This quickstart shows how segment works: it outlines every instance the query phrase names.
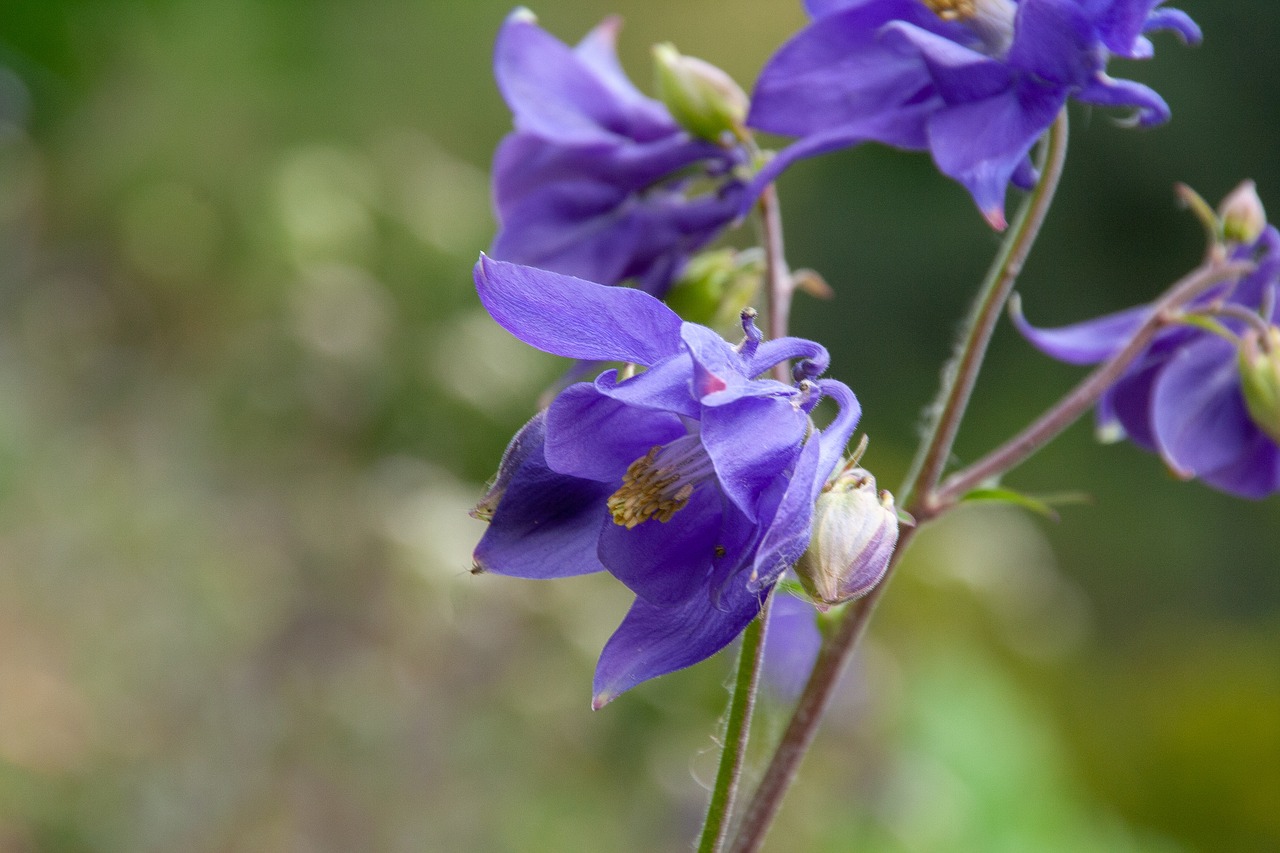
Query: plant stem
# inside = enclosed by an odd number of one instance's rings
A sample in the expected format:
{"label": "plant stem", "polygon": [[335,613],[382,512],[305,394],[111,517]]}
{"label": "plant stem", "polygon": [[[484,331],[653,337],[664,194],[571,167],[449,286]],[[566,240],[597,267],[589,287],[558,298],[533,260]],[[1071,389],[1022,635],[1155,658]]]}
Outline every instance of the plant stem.
{"label": "plant stem", "polygon": [[957,352],[946,370],[938,401],[932,408],[934,416],[898,500],[905,505],[916,495],[925,493],[937,484],[946,465],[997,321],[1037,236],[1053,199],[1064,166],[1067,144],[1067,116],[1064,108],[1050,128],[1041,158],[1041,178],[1020,209],[980,289],[969,316],[964,337]]}
{"label": "plant stem", "polygon": [[[767,338],[780,339],[788,335],[790,311],[794,289],[794,283],[786,261],[780,207],[775,186],[771,184],[762,193],[759,200],[761,219],[762,241],[764,245],[766,266],[766,282],[768,306],[767,317]],[[787,364],[779,364],[774,367],[775,378],[786,383],[791,382]]]}
{"label": "plant stem", "polygon": [[1142,353],[1163,328],[1178,321],[1175,315],[1180,308],[1207,290],[1223,281],[1248,273],[1254,266],[1248,263],[1227,264],[1212,259],[1170,287],[1164,296],[1153,304],[1150,315],[1123,349],[1092,372],[1069,393],[1020,433],[970,466],[952,475],[917,508],[917,520],[927,519],[947,510],[971,490],[991,478],[1006,472],[1027,459],[1084,414]]}
{"label": "plant stem", "polygon": [[[770,602],[766,599],[759,614],[744,631],[717,777],[698,846],[699,853],[719,853],[725,840],[736,795],[748,739],[757,690]],[[762,193],[759,202],[761,238],[764,245],[766,266],[767,336],[771,339],[784,338],[788,333],[790,308],[794,291],[794,283],[785,258],[781,214],[776,189],[771,183]],[[791,382],[787,365],[780,364],[774,367],[774,377],[783,382]]]}
{"label": "plant stem", "polygon": [[[968,320],[966,333],[947,373],[938,399],[937,414],[915,459],[902,494],[909,512],[913,510],[909,500],[913,494],[928,495],[944,469],[997,320],[1046,216],[1064,166],[1068,123],[1064,110],[1051,126],[1041,156],[1041,178],[1021,207],[982,286]],[[856,646],[918,526],[899,525],[899,541],[883,580],[861,600],[851,606],[824,640],[810,677],[746,812],[730,853],[754,853],[758,851],[817,729],[839,675]]]}
{"label": "plant stem", "polygon": [[[869,621],[878,601],[885,591],[889,577],[887,572],[885,579],[860,600],[850,606],[832,631],[825,636],[810,677],[740,825],[730,853],[754,853],[758,851],[806,752],[815,736],[817,728],[839,676]],[[890,573],[917,528],[900,526],[899,541],[889,567]]]}
{"label": "plant stem", "polygon": [[760,663],[762,658],[770,603],[767,599],[759,616],[751,622],[743,632],[735,683],[730,700],[721,756],[711,800],[697,849],[699,853],[715,853],[721,849],[728,829],[745,752],[757,688]]}

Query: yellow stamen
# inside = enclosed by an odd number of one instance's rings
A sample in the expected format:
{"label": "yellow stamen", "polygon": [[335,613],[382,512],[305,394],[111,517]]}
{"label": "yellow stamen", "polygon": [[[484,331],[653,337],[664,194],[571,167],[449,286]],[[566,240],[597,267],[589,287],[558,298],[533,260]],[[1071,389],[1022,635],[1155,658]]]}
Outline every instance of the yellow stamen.
{"label": "yellow stamen", "polygon": [[977,14],[977,0],[923,0],[926,6],[940,18],[949,21],[963,21],[973,19]]}
{"label": "yellow stamen", "polygon": [[655,465],[662,447],[654,446],[646,455],[637,459],[630,464],[617,491],[608,498],[607,505],[616,524],[631,529],[652,517],[663,523],[669,521],[675,513],[686,506],[694,490],[694,483],[689,482],[689,473],[678,466]]}

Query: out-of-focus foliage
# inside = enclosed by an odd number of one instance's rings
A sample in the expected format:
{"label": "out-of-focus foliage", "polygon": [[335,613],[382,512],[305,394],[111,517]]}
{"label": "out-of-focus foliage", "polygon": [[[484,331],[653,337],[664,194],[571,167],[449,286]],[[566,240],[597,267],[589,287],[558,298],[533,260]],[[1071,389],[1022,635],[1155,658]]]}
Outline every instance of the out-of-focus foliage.
{"label": "out-of-focus foliage", "polygon": [[[473,296],[468,269],[491,235],[486,167],[509,120],[489,76],[490,39],[509,8],[494,3],[13,0],[0,9],[0,851],[682,850],[701,818],[727,664],[722,658],[646,686],[594,715],[588,708],[593,660],[630,596],[603,577],[538,584],[466,573],[480,524],[465,516],[509,437],[564,366],[525,350],[485,318]],[[1125,446],[1097,447],[1082,426],[1011,479],[1029,490],[1089,489],[1097,505],[1066,508],[1058,525],[992,508],[971,508],[918,540],[773,835],[776,850],[1267,850],[1280,846],[1280,504],[1247,504],[1165,477],[1155,459]],[[1247,175],[1280,207],[1275,50],[1280,28],[1267,0],[1215,5],[1184,3],[1207,32],[1203,49],[1170,51],[1132,71],[1170,98],[1174,123],[1151,134],[1117,131],[1103,114],[1075,113],[1067,181],[1022,285],[1028,316],[1051,325],[1149,298],[1197,258],[1197,225],[1173,207],[1175,179],[1216,197]],[[840,294],[833,306],[798,305],[795,330],[832,347],[834,373],[860,392],[877,475],[890,487],[901,474],[954,324],[996,243],[963,195],[919,158],[869,149],[800,165],[782,184],[793,263],[820,269]],[[745,84],[802,16],[798,4],[679,2],[553,2],[535,10],[549,29],[571,40],[610,11],[626,14],[622,56],[636,80],[647,80],[647,46],[664,40],[725,67]],[[970,459],[1033,415],[1076,375],[1003,335],[958,452]],[[777,706],[765,711],[763,736],[785,719]]]}

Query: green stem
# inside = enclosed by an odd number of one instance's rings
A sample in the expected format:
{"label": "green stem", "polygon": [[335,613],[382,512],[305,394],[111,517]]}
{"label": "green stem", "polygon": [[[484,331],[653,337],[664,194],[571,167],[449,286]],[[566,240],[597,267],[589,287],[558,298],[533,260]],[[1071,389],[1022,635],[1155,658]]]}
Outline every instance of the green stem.
{"label": "green stem", "polygon": [[[1041,178],[1018,212],[970,314],[966,332],[941,388],[936,416],[916,458],[902,495],[909,512],[928,506],[930,493],[942,474],[998,317],[1022,268],[1051,204],[1065,161],[1067,122],[1064,110],[1051,127],[1042,153]],[[730,849],[731,853],[754,853],[758,851],[817,729],[839,675],[861,637],[900,560],[919,527],[900,525],[899,541],[883,580],[866,597],[848,608],[833,630],[826,636],[809,679],[748,808]],[[913,507],[909,499],[914,494],[920,495]]]}
{"label": "green stem", "polygon": [[749,624],[743,632],[736,678],[729,706],[720,761],[709,807],[697,849],[699,853],[715,853],[721,849],[727,832],[743,763],[755,698],[767,624],[769,601],[766,601],[759,616]]}
{"label": "green stem", "polygon": [[915,496],[927,493],[940,479],[950,454],[997,321],[1036,239],[1052,201],[1063,170],[1067,145],[1067,118],[1065,108],[1050,128],[1041,159],[1041,178],[1020,209],[980,289],[965,327],[966,331],[956,355],[948,365],[938,401],[931,409],[934,416],[926,438],[921,445],[898,500],[905,505]]}

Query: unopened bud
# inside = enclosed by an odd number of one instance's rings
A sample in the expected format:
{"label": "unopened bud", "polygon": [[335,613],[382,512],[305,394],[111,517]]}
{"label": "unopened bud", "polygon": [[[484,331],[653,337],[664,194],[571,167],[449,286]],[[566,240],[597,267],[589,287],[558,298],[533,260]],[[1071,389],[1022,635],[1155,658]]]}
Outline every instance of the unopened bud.
{"label": "unopened bud", "polygon": [[762,282],[763,262],[761,252],[753,250],[716,249],[700,253],[692,258],[665,297],[668,306],[687,321],[710,326],[723,332],[735,326],[742,310],[754,301]]}
{"label": "unopened bud", "polygon": [[1249,414],[1258,427],[1274,441],[1280,445],[1280,328],[1271,325],[1262,335],[1257,329],[1250,329],[1243,334],[1239,350],[1239,362],[1244,400]]}
{"label": "unopened bud", "polygon": [[746,94],[724,71],[702,60],[681,55],[669,42],[653,46],[658,95],[679,124],[695,137],[721,144],[726,133],[736,138],[744,132],[744,124],[749,104]]}
{"label": "unopened bud", "polygon": [[898,519],[892,496],[888,491],[877,492],[875,479],[868,471],[856,467],[845,470],[821,494],[816,503],[810,546],[794,568],[802,584],[819,608],[823,609],[866,594],[880,581],[886,570],[898,539]]}
{"label": "unopened bud", "polygon": [[1251,180],[1246,180],[1224,198],[1218,209],[1218,213],[1224,238],[1229,242],[1251,244],[1262,234],[1266,226],[1266,214],[1257,192],[1255,183]]}

